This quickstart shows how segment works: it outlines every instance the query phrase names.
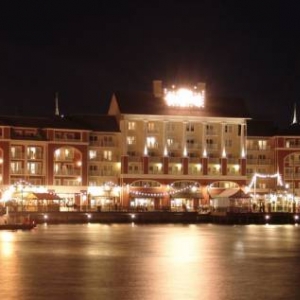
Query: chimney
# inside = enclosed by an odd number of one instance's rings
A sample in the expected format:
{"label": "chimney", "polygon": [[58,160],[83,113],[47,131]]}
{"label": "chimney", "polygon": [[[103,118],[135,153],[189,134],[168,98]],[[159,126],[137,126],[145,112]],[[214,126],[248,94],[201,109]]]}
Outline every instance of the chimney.
{"label": "chimney", "polygon": [[158,98],[163,96],[163,92],[162,81],[160,80],[153,80],[153,92],[154,96]]}

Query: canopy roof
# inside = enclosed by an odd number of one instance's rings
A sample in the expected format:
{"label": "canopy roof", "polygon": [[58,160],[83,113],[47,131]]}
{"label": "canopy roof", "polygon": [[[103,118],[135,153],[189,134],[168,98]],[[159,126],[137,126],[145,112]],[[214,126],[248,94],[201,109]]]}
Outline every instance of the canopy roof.
{"label": "canopy roof", "polygon": [[225,190],[219,194],[213,197],[216,198],[228,198],[232,199],[243,198],[243,199],[247,198],[251,198],[251,196],[247,194],[241,189],[227,189]]}

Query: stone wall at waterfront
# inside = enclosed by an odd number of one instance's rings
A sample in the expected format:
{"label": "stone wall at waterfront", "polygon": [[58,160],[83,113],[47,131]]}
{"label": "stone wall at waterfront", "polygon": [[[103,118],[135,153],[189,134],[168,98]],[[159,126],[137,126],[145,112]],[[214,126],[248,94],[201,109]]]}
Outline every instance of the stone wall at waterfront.
{"label": "stone wall at waterfront", "polygon": [[189,224],[198,223],[210,223],[230,225],[239,224],[297,224],[300,220],[300,214],[294,213],[222,213],[200,214],[196,212],[54,212],[40,213],[36,212],[28,213],[21,212],[19,213],[11,213],[10,218],[13,222],[20,223],[31,221],[33,221],[38,224],[42,224],[46,223],[51,224],[79,223],[77,224],[86,223],[185,223]]}

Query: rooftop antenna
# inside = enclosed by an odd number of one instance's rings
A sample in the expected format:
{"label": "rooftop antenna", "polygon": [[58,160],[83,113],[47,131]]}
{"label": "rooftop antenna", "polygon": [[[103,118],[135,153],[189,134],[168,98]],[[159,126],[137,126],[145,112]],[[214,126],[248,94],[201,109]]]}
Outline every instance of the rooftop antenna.
{"label": "rooftop antenna", "polygon": [[58,97],[58,92],[56,92],[55,95],[55,116],[59,116],[59,112]]}
{"label": "rooftop antenna", "polygon": [[294,105],[294,109],[293,118],[292,125],[295,124],[299,123],[298,122],[297,117],[297,113],[296,102]]}

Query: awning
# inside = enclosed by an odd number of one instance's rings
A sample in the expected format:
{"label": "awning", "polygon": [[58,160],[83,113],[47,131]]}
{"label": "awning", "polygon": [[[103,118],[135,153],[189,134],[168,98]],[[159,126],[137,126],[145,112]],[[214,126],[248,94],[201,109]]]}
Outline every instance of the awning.
{"label": "awning", "polygon": [[61,200],[61,199],[57,194],[53,193],[30,193],[26,198],[26,199],[39,200]]}
{"label": "awning", "polygon": [[245,193],[243,190],[239,189],[227,189],[225,190],[219,194],[214,196],[213,198],[223,198],[238,199],[242,199],[251,198],[251,196]]}

